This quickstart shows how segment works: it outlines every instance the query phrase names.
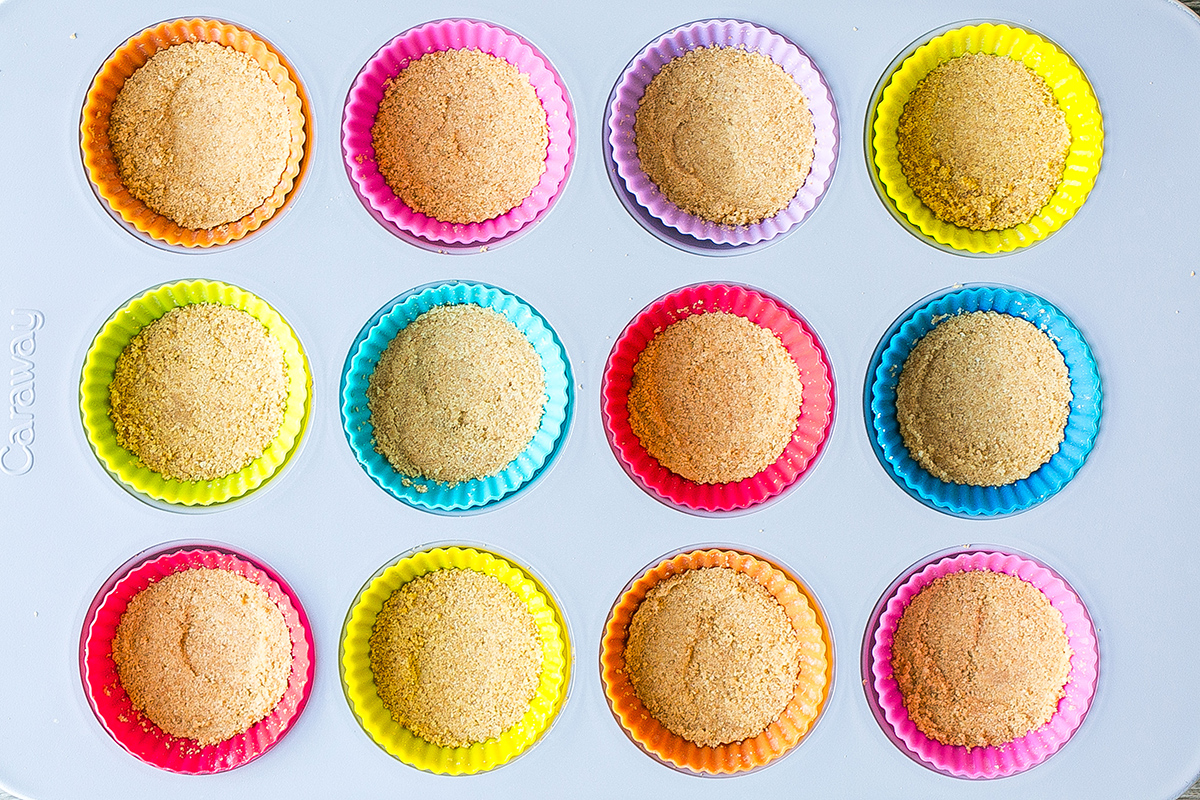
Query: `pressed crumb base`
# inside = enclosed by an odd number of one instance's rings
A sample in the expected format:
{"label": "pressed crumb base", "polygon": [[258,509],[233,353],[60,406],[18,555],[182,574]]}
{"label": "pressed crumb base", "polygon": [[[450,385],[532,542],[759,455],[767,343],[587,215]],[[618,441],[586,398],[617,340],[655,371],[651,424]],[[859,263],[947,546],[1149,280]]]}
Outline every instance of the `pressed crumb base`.
{"label": "pressed crumb base", "polygon": [[202,747],[242,734],[276,707],[287,687],[292,665],[290,634],[281,612],[261,587],[239,574],[219,569],[197,568],[174,573],[149,586],[131,600],[118,625],[111,649],[120,680],[134,707],[143,711],[152,722],[171,735],[195,740]]}
{"label": "pressed crumb base", "polygon": [[1029,221],[1044,207],[1061,182],[1072,137],[1064,115],[1045,81],[1021,62],[1003,55],[967,54],[939,64],[913,90],[898,121],[898,153],[902,172],[913,193],[941,220],[960,227],[983,231],[1007,229]]}
{"label": "pressed crumb base", "polygon": [[643,170],[670,201],[688,213],[723,225],[755,224],[785,209],[807,178],[814,157],[815,129],[806,99],[795,80],[768,57],[739,47],[699,47],[671,61],[652,79],[640,101],[634,126],[638,157]]}
{"label": "pressed crumb base", "polygon": [[119,355],[110,389],[110,413],[119,445],[133,453],[147,468],[169,479],[184,481],[215,480],[238,471],[262,455],[281,428],[287,397],[287,370],[280,344],[253,315],[229,306],[200,303],[174,308],[139,332]]}
{"label": "pressed crumb base", "polygon": [[628,400],[630,426],[649,454],[668,470],[697,483],[728,483],[751,477],[775,462],[791,440],[800,412],[802,387],[797,365],[774,333],[744,318],[723,311],[692,315],[669,326],[650,341],[635,363]]}
{"label": "pressed crumb base", "polygon": [[505,60],[474,48],[426,53],[389,80],[371,133],[378,166],[389,187],[412,209],[445,223],[477,223],[498,217],[525,201],[544,173],[549,138],[546,114],[527,76]]}
{"label": "pressed crumb base", "polygon": [[974,747],[1003,745],[1047,724],[1064,694],[1072,656],[1062,616],[1039,589],[1015,576],[983,570],[947,574],[922,589],[904,611],[892,642],[892,670],[910,718],[922,733],[946,745]]}
{"label": "pressed crumb base", "polygon": [[748,575],[725,567],[693,569],[667,578],[650,589],[630,620],[625,655],[626,670],[637,696],[649,713],[671,732],[698,745],[714,747],[760,735],[782,713],[792,699],[799,674],[800,643],[783,608],[769,592]]}
{"label": "pressed crumb base", "polygon": [[940,480],[975,486],[1000,486],[1027,478],[1057,452],[1063,439],[1072,397],[1069,373],[1061,353],[1045,333],[1024,319],[994,312],[970,312],[943,319],[917,343],[903,365],[897,387],[896,408],[900,435],[912,458]]}
{"label": "pressed crumb base", "polygon": [[123,183],[132,195],[163,216],[188,229],[209,229],[239,220],[257,209],[273,194],[285,170],[290,153],[290,121],[285,95],[252,57],[220,44],[205,42],[185,42],[160,50],[126,80],[113,104],[108,135]]}
{"label": "pressed crumb base", "polygon": [[397,722],[422,739],[444,747],[464,747],[496,737],[523,718],[537,690],[542,663],[536,621],[515,593],[497,578],[471,570],[445,569],[419,576],[395,591],[385,602],[371,631],[369,659],[379,697]]}

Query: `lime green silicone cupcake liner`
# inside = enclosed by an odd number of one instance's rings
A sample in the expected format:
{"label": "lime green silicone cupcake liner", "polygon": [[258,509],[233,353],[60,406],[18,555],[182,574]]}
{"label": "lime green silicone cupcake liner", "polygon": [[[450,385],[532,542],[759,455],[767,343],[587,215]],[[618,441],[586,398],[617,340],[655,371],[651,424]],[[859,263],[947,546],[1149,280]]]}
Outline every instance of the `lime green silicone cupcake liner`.
{"label": "lime green silicone cupcake liner", "polygon": [[[565,621],[550,593],[522,568],[503,557],[470,547],[448,546],[411,552],[388,564],[367,582],[350,608],[342,631],[339,660],[343,688],[352,712],[370,738],[390,755],[416,768],[439,774],[460,775],[483,772],[507,763],[531,748],[548,730],[565,703],[570,675],[570,649]],[[524,716],[498,737],[464,747],[440,746],[418,737],[394,720],[378,695],[369,661],[369,641],[377,616],[386,600],[399,588],[418,576],[443,569],[470,569],[496,578],[513,590],[532,615],[539,632],[542,652],[542,665],[538,688]]]}
{"label": "lime green silicone cupcake liner", "polygon": [[[916,48],[886,79],[868,121],[868,151],[882,197],[898,220],[916,234],[933,240],[940,247],[977,254],[995,254],[1009,252],[1041,241],[1064,225],[1084,205],[1099,172],[1103,149],[1103,124],[1099,104],[1085,75],[1070,57],[1050,41],[1030,31],[1004,24],[980,23],[945,31]],[[900,115],[917,84],[939,64],[968,53],[994,54],[1020,61],[1045,80],[1066,118],[1072,137],[1061,183],[1044,208],[1028,222],[1002,230],[976,231],[939,220],[914,194],[901,170],[898,153],[898,128]]]}
{"label": "lime green silicone cupcake liner", "polygon": [[[298,448],[310,413],[312,376],[302,346],[290,326],[269,304],[241,288],[216,281],[192,280],[166,284],[146,291],[118,310],[99,331],[85,357],[81,378],[80,407],[85,434],[98,459],[118,482],[142,498],[183,507],[206,507],[241,497],[262,485],[281,470]],[[287,399],[280,431],[261,456],[239,471],[214,481],[182,481],[166,478],[143,465],[135,454],[119,445],[110,412],[109,386],[113,380],[118,356],[141,330],[173,308],[201,303],[226,305],[247,312],[260,321],[281,346],[287,370]]]}

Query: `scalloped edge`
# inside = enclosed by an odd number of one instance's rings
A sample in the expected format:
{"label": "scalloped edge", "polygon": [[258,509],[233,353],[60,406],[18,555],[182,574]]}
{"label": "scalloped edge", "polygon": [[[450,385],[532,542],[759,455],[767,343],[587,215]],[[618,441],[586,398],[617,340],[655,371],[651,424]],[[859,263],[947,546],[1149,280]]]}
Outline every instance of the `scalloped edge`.
{"label": "scalloped edge", "polygon": [[[96,335],[86,355],[81,373],[79,405],[85,435],[98,460],[115,480],[142,497],[183,506],[208,506],[227,502],[249,494],[277,475],[300,447],[311,411],[312,379],[307,357],[293,329],[274,308],[251,292],[223,282],[196,279],[158,285],[127,302],[112,315]],[[109,389],[119,355],[142,329],[172,308],[199,303],[214,303],[237,308],[258,319],[281,346],[287,370],[288,396],[279,432],[259,457],[243,469],[213,481],[180,481],[167,478],[140,464],[137,456],[119,445],[110,415]]]}
{"label": "scalloped edge", "polygon": [[[348,612],[340,639],[339,663],[343,689],[350,708],[365,733],[384,751],[406,764],[435,774],[464,775],[487,771],[510,762],[540,742],[565,705],[570,674],[570,642],[565,623],[551,592],[522,566],[508,558],[466,545],[424,549],[392,560],[363,586]],[[497,737],[465,747],[442,747],[419,738],[394,721],[377,693],[369,662],[369,639],[377,616],[387,598],[413,578],[439,569],[470,569],[497,578],[515,592],[533,616],[540,633],[543,658],[538,690],[523,718]]]}

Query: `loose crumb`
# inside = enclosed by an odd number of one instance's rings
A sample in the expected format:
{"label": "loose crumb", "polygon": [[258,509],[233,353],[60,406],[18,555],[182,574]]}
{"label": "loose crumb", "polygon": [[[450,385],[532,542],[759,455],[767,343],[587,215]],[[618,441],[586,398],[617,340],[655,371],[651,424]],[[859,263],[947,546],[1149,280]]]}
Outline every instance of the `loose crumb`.
{"label": "loose crumb", "polygon": [[635,137],[641,168],[670,201],[688,213],[725,225],[744,225],[760,222],[787,207],[807,178],[814,156],[815,131],[807,100],[795,80],[767,56],[732,47],[699,47],[668,63],[648,84],[635,116]]}
{"label": "loose crumb", "polygon": [[536,624],[530,612],[513,591],[495,577],[470,570],[448,569],[424,574],[405,584],[386,600],[372,629],[369,658],[379,696],[396,721],[423,739],[443,747],[463,747],[497,737],[524,717],[536,692],[543,662]]}
{"label": "loose crumb", "polygon": [[996,746],[1008,743],[1046,724],[1056,711],[1069,674],[1071,652],[1061,614],[1037,588],[1015,576],[983,570],[951,573],[928,584],[906,607],[892,642],[892,668],[910,718],[924,734],[944,744],[971,747]]}
{"label": "loose crumb", "polygon": [[289,114],[284,93],[252,57],[220,44],[189,41],[158,51],[127,80],[114,101],[109,126],[110,143],[126,188],[150,208],[188,229],[209,229],[241,219],[263,204],[274,192],[286,168],[291,146]]}
{"label": "loose crumb", "polygon": [[971,312],[945,318],[916,344],[904,364],[897,387],[897,417],[901,437],[912,458],[940,480],[976,486],[1000,486],[1026,478],[1058,452],[1069,414],[1072,396],[1068,369],[1061,353],[1045,333],[1024,319],[994,312]]}
{"label": "loose crumb", "polygon": [[648,452],[667,469],[695,483],[729,483],[751,477],[775,462],[791,440],[800,412],[802,390],[798,367],[774,333],[740,316],[721,312],[688,315],[654,337],[635,363],[628,400],[630,426]]}
{"label": "loose crumb", "polygon": [[968,54],[942,62],[915,87],[899,119],[898,146],[901,170],[914,194],[942,221],[974,230],[999,230],[1027,222],[1044,207],[1061,182],[1072,134],[1047,82],[1018,60],[1004,56]]}
{"label": "loose crumb", "polygon": [[263,454],[281,428],[287,395],[287,370],[280,344],[254,316],[235,308],[214,304],[196,304],[173,308],[134,337],[118,358],[110,391],[110,414],[119,444],[134,454],[148,468],[170,479],[184,481],[215,480],[241,470]]}
{"label": "loose crumb", "polygon": [[666,578],[651,588],[630,621],[625,655],[626,669],[636,694],[651,715],[673,733],[701,746],[713,747],[757,736],[779,717],[793,697],[800,670],[800,647],[798,638],[780,602],[751,577],[726,567],[694,569]]}
{"label": "loose crumb", "polygon": [[446,223],[478,223],[502,215],[523,202],[543,175],[549,138],[546,114],[527,76],[505,60],[473,48],[430,52],[410,64],[388,82],[372,132],[378,166],[388,185],[410,208]]}
{"label": "loose crumb", "polygon": [[291,638],[282,613],[262,588],[241,575],[224,570],[200,568],[174,573],[151,585],[131,599],[118,625],[111,649],[121,683],[135,707],[169,735],[196,740],[200,746],[212,745],[244,732],[274,709],[286,690],[292,666]]}
{"label": "loose crumb", "polygon": [[402,329],[386,348],[370,378],[367,393],[376,450],[402,475],[453,483],[484,477],[498,473],[524,450],[540,426],[545,400],[545,382],[537,352],[511,321],[495,311],[472,304],[436,306]]}

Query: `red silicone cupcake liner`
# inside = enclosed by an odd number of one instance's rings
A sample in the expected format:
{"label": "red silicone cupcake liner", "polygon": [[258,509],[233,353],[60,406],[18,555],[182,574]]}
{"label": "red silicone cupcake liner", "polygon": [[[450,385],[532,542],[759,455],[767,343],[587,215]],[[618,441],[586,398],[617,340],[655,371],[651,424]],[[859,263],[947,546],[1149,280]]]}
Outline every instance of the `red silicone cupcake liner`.
{"label": "red silicone cupcake liner", "polygon": [[[267,752],[289,731],[304,708],[312,688],[314,673],[314,644],[308,619],[295,593],[274,570],[247,555],[222,546],[182,545],[136,557],[117,571],[99,591],[85,620],[80,651],[81,675],[86,696],[101,725],[122,748],[141,761],[167,771],[184,774],[208,774],[227,771],[245,765]],[[241,575],[262,587],[284,615],[292,643],[292,669],[284,696],[270,713],[243,733],[216,744],[200,747],[195,740],[170,736],[134,707],[120,681],[112,653],[112,642],[121,618],[132,598],[152,583],[172,574],[194,568],[224,569]]]}
{"label": "red silicone cupcake liner", "polygon": [[[601,406],[606,433],[615,457],[636,484],[656,499],[686,512],[703,515],[744,511],[777,498],[794,486],[813,468],[827,441],[831,429],[835,405],[834,375],[827,356],[816,334],[801,316],[781,301],[746,285],[701,284],[685,287],[660,298],[637,315],[615,343],[606,366],[601,389]],[[801,410],[792,439],[775,462],[756,475],[737,482],[718,484],[698,484],[669,471],[650,455],[630,427],[627,402],[635,363],[650,340],[670,325],[693,314],[717,311],[735,314],[768,329],[778,337],[798,367],[802,386]]]}
{"label": "red silicone cupcake liner", "polygon": [[[509,242],[538,223],[548,212],[565,187],[574,158],[574,120],[569,96],[562,80],[547,58],[528,41],[503,27],[472,20],[453,19],[429,22],[400,34],[381,48],[367,63],[354,81],[346,102],[342,127],[342,146],[344,161],[351,183],[369,213],[393,234],[427,250],[471,252]],[[387,184],[377,166],[371,132],[388,82],[412,61],[428,53],[470,47],[506,60],[527,76],[547,115],[548,139],[545,171],[525,201],[506,213],[484,222],[463,224],[442,222],[408,207]]]}
{"label": "red silicone cupcake liner", "polygon": [[[864,677],[872,685],[867,697],[886,733],[906,754],[933,770],[956,777],[975,779],[999,778],[1022,772],[1042,763],[1061,748],[1079,728],[1088,711],[1096,689],[1099,654],[1095,631],[1087,610],[1072,588],[1052,570],[1029,558],[990,550],[978,550],[932,558],[887,593],[877,609],[878,622],[869,629]],[[1055,713],[1045,725],[1005,745],[980,747],[946,745],[924,735],[910,719],[892,672],[892,641],[899,622],[911,599],[936,579],[952,572],[986,570],[1018,577],[1039,589],[1062,615],[1072,654],[1067,682]]]}

